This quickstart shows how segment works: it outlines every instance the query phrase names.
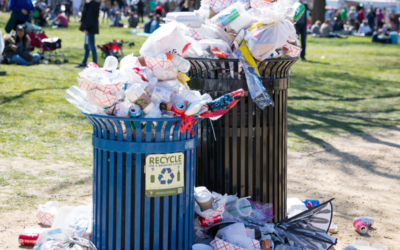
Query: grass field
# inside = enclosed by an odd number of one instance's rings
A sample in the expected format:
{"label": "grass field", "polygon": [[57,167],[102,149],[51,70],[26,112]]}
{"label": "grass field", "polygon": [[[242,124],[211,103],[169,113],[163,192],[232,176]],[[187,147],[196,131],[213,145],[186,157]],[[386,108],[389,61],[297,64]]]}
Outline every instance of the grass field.
{"label": "grass field", "polygon": [[[369,38],[350,37],[349,39],[336,39],[308,38],[306,62],[298,62],[292,67],[290,85],[288,109],[289,113],[288,130],[290,150],[301,150],[327,143],[331,137],[344,132],[359,132],[371,129],[395,125],[399,123],[400,79],[400,45],[372,44]],[[52,64],[27,67],[11,65],[2,66],[1,71],[7,71],[7,76],[0,76],[0,156],[21,156],[45,162],[64,161],[74,162],[81,166],[91,166],[91,126],[86,118],[79,111],[65,100],[65,90],[73,85],[77,85],[76,77],[80,70],[73,68],[83,59],[83,33],[79,31],[77,23],[71,23],[68,29],[45,28],[46,34],[50,37],[62,37],[63,50],[70,60],[69,64],[56,65]],[[136,42],[136,47],[123,46],[125,54],[132,53],[138,54],[141,45],[147,38],[130,35],[130,29],[111,28],[106,24],[102,24],[100,34],[96,38],[96,44],[101,44],[115,39]],[[0,26],[3,33],[8,16],[0,13]],[[98,64],[102,65],[104,59],[100,59]]]}

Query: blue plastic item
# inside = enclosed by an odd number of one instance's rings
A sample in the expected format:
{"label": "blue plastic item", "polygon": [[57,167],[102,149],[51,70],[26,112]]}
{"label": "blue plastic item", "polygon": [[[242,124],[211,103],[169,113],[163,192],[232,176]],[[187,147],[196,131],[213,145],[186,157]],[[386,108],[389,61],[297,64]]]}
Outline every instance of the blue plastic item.
{"label": "blue plastic item", "polygon": [[399,36],[399,34],[397,32],[393,31],[391,32],[389,32],[389,36],[391,40],[391,43],[394,44],[398,44]]}
{"label": "blue plastic item", "polygon": [[[109,250],[130,249],[190,249],[194,242],[194,193],[196,166],[196,157],[197,135],[192,136],[190,132],[180,133],[179,128],[182,118],[160,118],[156,119],[136,118],[126,118],[84,114],[93,124],[92,144],[94,148],[93,153],[93,212],[94,217],[92,241],[98,249]],[[153,154],[175,153],[182,152],[185,158],[184,175],[185,188],[182,194],[173,196],[149,198],[145,193],[145,177],[144,168],[146,156]],[[197,123],[192,130],[197,131]],[[140,131],[133,128],[144,127]],[[146,127],[140,124],[146,123]]]}

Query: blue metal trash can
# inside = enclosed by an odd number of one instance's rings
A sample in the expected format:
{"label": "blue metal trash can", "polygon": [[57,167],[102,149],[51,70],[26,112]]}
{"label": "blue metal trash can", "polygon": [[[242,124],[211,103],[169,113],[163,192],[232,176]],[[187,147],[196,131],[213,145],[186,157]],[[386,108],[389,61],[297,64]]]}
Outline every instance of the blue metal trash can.
{"label": "blue metal trash can", "polygon": [[[193,221],[194,217],[194,189],[195,183],[197,134],[193,136],[190,132],[180,133],[179,129],[181,118],[168,119],[164,118],[155,119],[135,118],[126,118],[84,114],[93,123],[93,133],[92,137],[93,151],[93,212],[94,218],[92,240],[98,249],[104,250],[137,249],[190,249],[194,241]],[[175,180],[185,184],[183,189],[176,189],[179,194],[161,197],[148,197],[154,194],[151,190],[146,192],[146,175],[145,170],[158,165],[146,165],[146,159],[151,159],[156,154],[166,154],[179,152],[183,154],[182,162],[184,166],[175,173],[167,168],[164,172],[170,174],[166,178],[158,176],[151,175],[151,184],[159,181],[166,185]],[[179,170],[183,170],[184,176],[180,176]],[[197,123],[192,130],[197,131]]]}

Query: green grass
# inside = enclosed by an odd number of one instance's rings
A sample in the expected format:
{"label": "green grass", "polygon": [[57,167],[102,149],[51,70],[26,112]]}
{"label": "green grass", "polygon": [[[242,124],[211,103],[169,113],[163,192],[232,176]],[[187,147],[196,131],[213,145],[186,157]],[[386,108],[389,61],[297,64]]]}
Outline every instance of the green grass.
{"label": "green grass", "polygon": [[[297,62],[291,69],[288,110],[288,124],[289,150],[299,150],[323,144],[337,134],[348,132],[360,132],[375,128],[393,126],[399,124],[400,78],[400,46],[394,45],[372,44],[369,38],[352,37],[343,40],[337,39],[308,38],[307,62]],[[91,166],[92,153],[91,144],[91,125],[78,109],[68,103],[64,98],[66,89],[73,85],[77,85],[76,77],[80,70],[73,67],[83,59],[83,33],[79,31],[77,23],[71,23],[68,29],[45,28],[46,34],[50,37],[60,37],[63,41],[63,50],[70,60],[69,64],[56,65],[52,64],[27,67],[11,65],[2,66],[2,70],[7,72],[7,76],[0,76],[0,156],[21,156],[45,162],[54,161],[70,161],[82,166]],[[132,53],[138,54],[141,45],[147,38],[130,35],[130,29],[116,28],[109,28],[106,24],[102,24],[100,34],[96,38],[96,44],[101,44],[115,39],[136,42],[136,47],[123,46],[125,54]],[[0,28],[5,26],[8,15],[0,15]],[[103,59],[99,59],[99,64],[103,65]],[[0,184],[5,181],[0,178]]]}

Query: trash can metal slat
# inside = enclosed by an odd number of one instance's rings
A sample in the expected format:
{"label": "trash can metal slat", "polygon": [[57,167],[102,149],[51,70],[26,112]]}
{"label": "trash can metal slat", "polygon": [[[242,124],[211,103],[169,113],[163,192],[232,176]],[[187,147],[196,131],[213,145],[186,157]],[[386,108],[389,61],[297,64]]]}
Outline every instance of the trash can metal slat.
{"label": "trash can metal slat", "polygon": [[[94,217],[93,234],[93,241],[98,249],[164,249],[168,250],[177,249],[188,249],[193,243],[194,198],[195,170],[196,156],[197,136],[192,136],[190,132],[180,133],[179,129],[180,119],[155,119],[149,120],[142,118],[137,119],[94,115],[86,115],[93,125],[93,186],[93,213]],[[176,153],[181,151],[185,156],[185,188],[182,194],[173,196],[150,198],[145,195],[145,157],[151,154]],[[144,149],[133,150],[139,147],[138,144],[142,144]],[[146,123],[145,129],[141,129],[142,123]],[[150,150],[152,144],[156,152]],[[197,131],[198,123],[193,128]]]}
{"label": "trash can metal slat", "polygon": [[286,218],[287,178],[287,90],[289,86],[289,76],[290,68],[299,58],[277,59],[270,59],[257,63],[261,77],[262,83],[275,103],[274,107],[266,107],[262,112],[252,100],[248,92],[245,74],[238,70],[242,68],[237,59],[221,59],[187,58],[191,66],[188,74],[191,79],[188,83],[189,87],[209,94],[214,98],[243,87],[246,92],[244,98],[221,119],[213,122],[217,141],[214,140],[214,134],[209,123],[204,121],[199,125],[197,155],[197,175],[196,182],[197,186],[205,186],[209,189],[221,193],[238,193],[240,197],[251,196],[255,200],[265,203],[273,203],[275,216],[274,223]]}

